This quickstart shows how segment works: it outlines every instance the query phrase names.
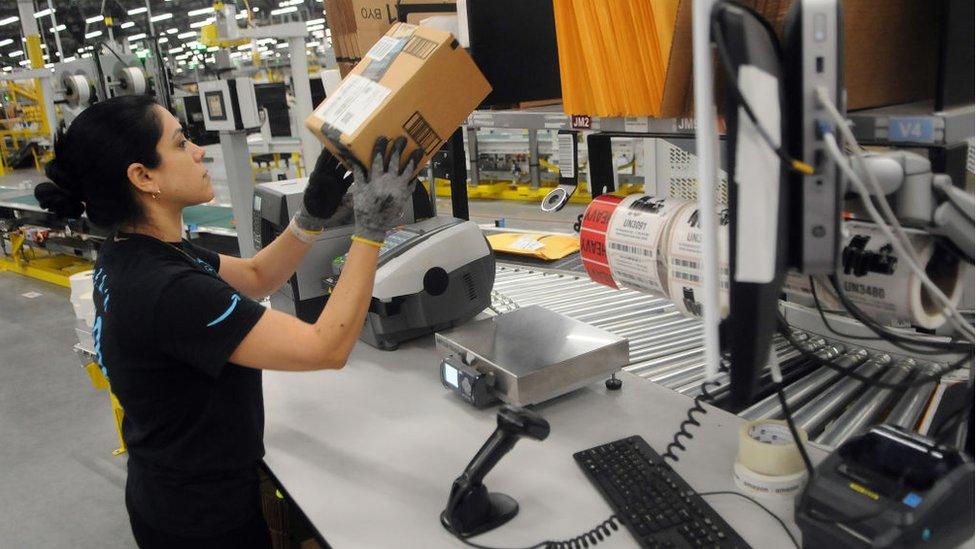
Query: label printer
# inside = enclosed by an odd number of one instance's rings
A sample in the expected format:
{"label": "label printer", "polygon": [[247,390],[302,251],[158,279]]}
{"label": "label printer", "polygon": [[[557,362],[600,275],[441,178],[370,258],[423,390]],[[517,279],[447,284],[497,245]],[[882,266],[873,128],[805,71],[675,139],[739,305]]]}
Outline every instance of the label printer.
{"label": "label printer", "polygon": [[[402,342],[463,323],[489,307],[495,272],[495,260],[491,248],[476,223],[448,217],[435,217],[412,224],[413,210],[409,201],[403,218],[407,224],[388,233],[380,253],[372,300],[360,339],[375,347],[392,351]],[[275,309],[291,312],[304,321],[315,322],[336,284],[350,245],[354,228],[352,224],[326,230],[316,241],[296,272],[282,288],[270,297]],[[255,249],[260,249],[269,244],[284,230],[300,206],[307,178],[256,185],[253,208]]]}

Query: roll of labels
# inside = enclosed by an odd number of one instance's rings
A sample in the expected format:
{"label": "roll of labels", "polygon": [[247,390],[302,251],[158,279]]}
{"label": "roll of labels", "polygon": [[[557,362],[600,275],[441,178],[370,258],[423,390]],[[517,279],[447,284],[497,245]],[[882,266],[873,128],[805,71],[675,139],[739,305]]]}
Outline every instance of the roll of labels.
{"label": "roll of labels", "polygon": [[[602,195],[591,202],[584,214],[580,229],[581,259],[589,276],[594,282],[615,288],[623,287],[668,297],[684,315],[702,316],[702,239],[699,210],[696,203],[688,200],[632,195],[625,197]],[[909,324],[927,329],[936,329],[947,321],[938,301],[931,296],[911,269],[893,253],[890,241],[876,225],[858,222],[846,222],[843,227],[842,270],[837,278],[847,296],[875,320],[894,325]],[[909,230],[909,237],[928,274],[955,305],[959,303],[968,274],[968,267],[940,248],[938,241],[927,233]],[[728,211],[722,209],[718,214],[719,236],[720,304],[722,317],[728,314],[729,280]],[[807,276],[789,275],[783,289],[792,301],[812,306],[812,296]],[[818,297],[827,309],[842,310],[842,305],[832,290],[818,284]]]}
{"label": "roll of labels", "polygon": [[62,83],[64,90],[64,96],[70,106],[75,107],[82,105],[87,105],[90,101],[92,96],[91,91],[91,85],[86,77],[82,74],[64,74],[62,77]]}
{"label": "roll of labels", "polygon": [[[786,422],[781,420],[762,420],[742,424],[739,435],[739,450],[733,468],[733,478],[740,489],[755,495],[771,497],[791,497],[797,494],[805,482],[807,475],[803,461]],[[798,429],[801,441],[805,445],[808,441],[807,434],[802,429]]]}

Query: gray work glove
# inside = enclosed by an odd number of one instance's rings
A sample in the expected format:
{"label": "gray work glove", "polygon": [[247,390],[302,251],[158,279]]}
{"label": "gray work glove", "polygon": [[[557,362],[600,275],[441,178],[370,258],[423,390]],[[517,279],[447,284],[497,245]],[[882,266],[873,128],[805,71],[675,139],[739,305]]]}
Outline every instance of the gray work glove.
{"label": "gray work glove", "polygon": [[412,196],[416,182],[413,176],[424,150],[418,148],[402,163],[401,155],[406,145],[406,137],[400,137],[394,140],[389,155],[385,154],[389,141],[386,137],[381,137],[376,140],[371,158],[371,166],[368,174],[359,162],[350,161],[355,182],[350,189],[355,217],[355,229],[354,236],[378,245],[383,243],[387,231],[394,227],[400,222],[405,204]]}
{"label": "gray work glove", "polygon": [[325,148],[321,153],[309,177],[308,185],[304,191],[302,205],[295,217],[297,227],[309,233],[319,233],[325,228],[340,226],[342,218],[351,220],[351,200],[346,192],[354,180],[338,159]]}

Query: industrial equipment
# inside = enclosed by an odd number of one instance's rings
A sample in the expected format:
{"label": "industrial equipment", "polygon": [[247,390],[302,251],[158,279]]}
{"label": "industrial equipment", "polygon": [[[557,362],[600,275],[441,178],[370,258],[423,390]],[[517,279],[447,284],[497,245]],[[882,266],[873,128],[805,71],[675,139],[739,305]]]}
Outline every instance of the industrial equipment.
{"label": "industrial equipment", "polygon": [[573,391],[595,380],[607,377],[628,364],[629,344],[627,339],[539,306],[530,306],[435,334],[436,345],[443,358],[440,370],[442,382],[470,403],[477,405],[484,403],[484,389],[489,389],[491,394],[507,403],[523,406],[539,403]]}
{"label": "industrial equipment", "polygon": [[495,258],[477,223],[447,217],[436,217],[401,227],[388,233],[381,251],[370,305],[361,339],[376,348],[395,350],[401,342],[456,326],[470,319],[488,307],[495,274]]}
{"label": "industrial equipment", "polygon": [[974,469],[972,461],[957,449],[939,445],[928,438],[885,425],[875,427],[866,433],[848,441],[818,466],[817,473],[798,500],[796,518],[802,532],[805,547],[918,547],[923,546],[956,547],[973,537],[972,511],[974,503],[973,481]]}

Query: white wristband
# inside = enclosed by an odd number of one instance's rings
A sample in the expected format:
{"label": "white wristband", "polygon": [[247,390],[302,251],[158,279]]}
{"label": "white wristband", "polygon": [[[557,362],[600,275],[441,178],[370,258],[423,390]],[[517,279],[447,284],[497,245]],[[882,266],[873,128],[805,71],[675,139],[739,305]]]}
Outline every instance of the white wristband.
{"label": "white wristband", "polygon": [[299,227],[295,219],[293,217],[288,226],[294,236],[304,243],[311,244],[325,231],[310,231]]}

